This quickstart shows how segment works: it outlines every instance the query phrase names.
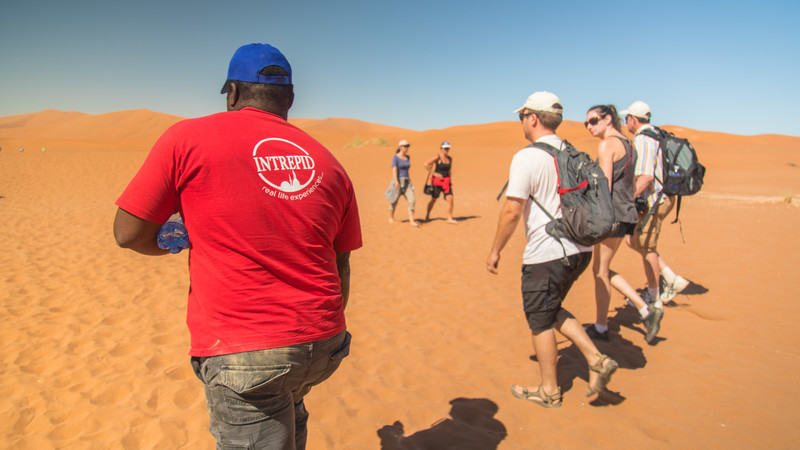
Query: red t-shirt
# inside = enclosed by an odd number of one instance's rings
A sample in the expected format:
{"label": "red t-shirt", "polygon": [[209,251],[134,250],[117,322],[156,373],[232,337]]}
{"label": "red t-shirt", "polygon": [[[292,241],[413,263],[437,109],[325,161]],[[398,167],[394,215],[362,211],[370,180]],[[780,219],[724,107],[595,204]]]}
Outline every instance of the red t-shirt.
{"label": "red t-shirt", "polygon": [[192,247],[189,254],[190,286],[186,321],[191,332],[191,356],[211,356],[293,345],[332,337],[345,329],[345,322],[335,253],[355,250],[362,245],[358,210],[352,184],[344,169],[329,151],[304,132],[276,115],[252,108],[181,121],[168,129],[157,141],[143,165],[116,203],[123,210],[148,221],[163,223],[177,210],[183,217]]}

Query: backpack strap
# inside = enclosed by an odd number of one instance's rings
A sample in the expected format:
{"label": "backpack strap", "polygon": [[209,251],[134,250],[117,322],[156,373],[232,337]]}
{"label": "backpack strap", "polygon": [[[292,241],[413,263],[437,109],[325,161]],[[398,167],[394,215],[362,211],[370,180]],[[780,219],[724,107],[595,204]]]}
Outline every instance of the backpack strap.
{"label": "backpack strap", "polygon": [[[546,152],[553,157],[553,162],[556,167],[557,183],[557,192],[560,197],[563,193],[584,187],[583,184],[574,189],[568,190],[562,190],[561,185],[560,175],[558,172],[558,166],[556,162],[556,152],[560,151],[564,148],[568,148],[572,146],[566,140],[562,140],[562,149],[559,149],[549,144],[541,142],[534,142],[529,147],[537,148]],[[551,236],[559,243],[562,248],[563,254],[562,263],[567,267],[571,267],[564,243],[563,243],[562,239]],[[546,210],[542,204],[531,194],[529,197],[547,216],[552,221],[558,220],[550,212]]]}
{"label": "backpack strap", "polygon": [[502,196],[506,190],[508,186],[510,180],[507,180],[499,193],[496,200],[499,201]]}
{"label": "backpack strap", "polygon": [[671,222],[671,224],[675,224],[675,223],[679,222],[679,214],[681,203],[682,196],[681,195],[677,195],[677,199],[676,212],[675,220]]}
{"label": "backpack strap", "polygon": [[[562,259],[562,263],[567,267],[571,267],[567,254],[565,246],[563,242],[560,238],[556,238],[555,236],[549,236],[557,240],[561,247],[564,255]],[[558,220],[545,209],[543,205],[534,198],[532,194],[528,197],[548,216],[548,218],[552,221]]]}
{"label": "backpack strap", "polygon": [[568,141],[562,140],[561,148],[557,148],[549,144],[541,142],[534,142],[529,147],[537,148],[545,151],[552,156],[556,167],[557,183],[557,191],[560,196],[566,193],[582,189],[588,186],[588,181],[584,180],[582,183],[575,187],[570,189],[562,188],[561,180],[557,162],[556,161],[556,156],[558,152],[570,149],[577,151]]}
{"label": "backpack strap", "polygon": [[657,127],[653,126],[652,128],[647,128],[643,130],[639,133],[652,138],[659,142],[659,146],[662,138],[662,133],[664,133],[664,131]]}

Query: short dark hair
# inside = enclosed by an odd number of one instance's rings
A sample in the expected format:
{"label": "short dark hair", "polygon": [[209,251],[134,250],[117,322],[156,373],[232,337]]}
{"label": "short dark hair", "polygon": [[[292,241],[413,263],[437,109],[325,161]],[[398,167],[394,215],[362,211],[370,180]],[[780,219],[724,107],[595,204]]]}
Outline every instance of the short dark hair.
{"label": "short dark hair", "polygon": [[[228,80],[228,82],[236,85],[241,98],[250,102],[282,105],[287,102],[291,102],[293,94],[293,85],[289,84],[285,85],[254,83],[245,82],[237,80]],[[289,76],[288,72],[280,66],[265,66],[259,73],[262,75],[272,75]]]}
{"label": "short dark hair", "polygon": [[621,120],[616,109],[614,105],[611,104],[607,105],[596,105],[591,107],[586,113],[596,110],[600,117],[603,118],[610,115],[612,118],[612,125],[616,130],[621,132],[622,130]]}

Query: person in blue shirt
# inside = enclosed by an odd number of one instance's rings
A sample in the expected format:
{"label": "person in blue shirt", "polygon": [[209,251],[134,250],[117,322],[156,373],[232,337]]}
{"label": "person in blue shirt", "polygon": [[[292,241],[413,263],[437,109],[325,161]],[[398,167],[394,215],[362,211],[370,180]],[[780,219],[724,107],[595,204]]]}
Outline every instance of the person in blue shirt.
{"label": "person in blue shirt", "polygon": [[408,203],[409,219],[409,223],[413,226],[420,226],[415,217],[415,202],[414,187],[410,180],[410,157],[408,154],[410,143],[406,140],[401,140],[398,145],[398,149],[393,156],[391,165],[392,171],[392,179],[385,195],[390,202],[389,219],[390,224],[394,222],[394,213],[400,196],[404,196]]}

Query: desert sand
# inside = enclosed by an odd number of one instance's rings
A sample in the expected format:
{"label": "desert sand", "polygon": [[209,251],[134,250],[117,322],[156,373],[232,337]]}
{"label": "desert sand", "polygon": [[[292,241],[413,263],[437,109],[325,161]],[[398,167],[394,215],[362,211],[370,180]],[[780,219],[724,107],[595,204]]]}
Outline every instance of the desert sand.
{"label": "desert sand", "polygon": [[[509,383],[539,384],[538,367],[520,305],[519,274],[524,237],[521,226],[503,253],[498,276],[484,269],[501,203],[495,199],[506,178],[511,155],[526,144],[517,121],[472,125],[420,132],[346,119],[292,119],[335,152],[355,183],[363,226],[364,247],[352,254],[352,292],[347,314],[353,341],[351,355],[330,380],[309,394],[309,449],[403,449],[658,448],[797,448],[800,444],[800,396],[799,303],[800,281],[800,137],[740,136],[666,126],[692,141],[708,171],[702,192],[683,201],[680,225],[665,225],[660,250],[674,270],[693,283],[667,307],[657,343],[649,347],[635,313],[615,291],[610,310],[611,343],[597,345],[621,364],[604,394],[590,402],[584,397],[588,368],[577,350],[560,339],[559,381],[565,394],[563,408],[548,410],[512,397]],[[141,110],[98,115],[55,111],[0,117],[0,360],[4,369],[0,391],[0,447],[19,449],[78,448],[213,449],[202,387],[189,367],[185,306],[188,287],[187,253],[151,258],[117,248],[111,232],[116,200],[161,132],[180,118]],[[430,221],[415,229],[407,224],[403,198],[394,224],[389,224],[384,191],[390,179],[390,162],[397,140],[411,140],[412,180],[417,189],[417,217],[425,215],[423,161],[434,156],[442,139],[452,143],[456,225],[446,224],[443,201],[437,202]],[[594,321],[593,280],[589,271],[578,280],[565,304],[584,324]],[[612,266],[638,288],[645,282],[640,259],[623,247]],[[591,155],[598,144],[577,122],[565,122],[559,133]]]}

